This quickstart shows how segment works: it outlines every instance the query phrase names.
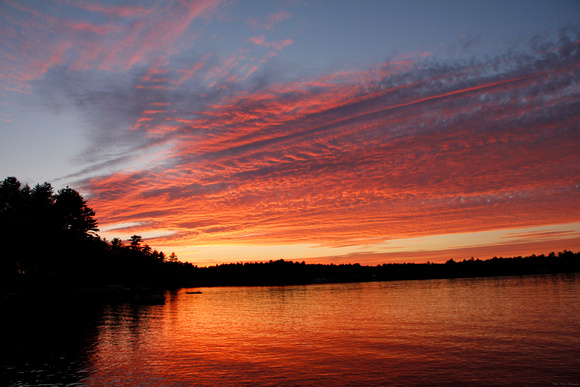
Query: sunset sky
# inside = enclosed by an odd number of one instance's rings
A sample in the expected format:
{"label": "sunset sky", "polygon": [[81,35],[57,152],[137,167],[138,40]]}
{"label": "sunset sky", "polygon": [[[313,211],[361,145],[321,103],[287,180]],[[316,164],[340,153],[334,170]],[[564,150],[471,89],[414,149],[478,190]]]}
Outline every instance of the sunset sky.
{"label": "sunset sky", "polygon": [[327,263],[435,262],[473,257],[484,258],[580,249],[580,1],[378,1],[226,0],[170,1],[0,0],[0,180],[11,175],[30,185],[49,180],[57,190],[68,185],[80,191],[97,213],[101,236],[125,238],[138,233],[152,247],[201,266],[230,262],[280,259]]}

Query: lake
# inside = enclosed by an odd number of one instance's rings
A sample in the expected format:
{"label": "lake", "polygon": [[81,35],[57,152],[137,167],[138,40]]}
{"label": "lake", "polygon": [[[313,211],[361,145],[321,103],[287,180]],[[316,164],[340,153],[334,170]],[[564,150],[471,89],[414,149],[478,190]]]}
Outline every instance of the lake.
{"label": "lake", "polygon": [[[10,313],[3,318],[0,374],[2,385],[172,386],[177,385],[213,386],[220,385],[294,386],[425,385],[580,385],[580,274],[311,285],[278,287],[227,287],[184,289],[165,292],[166,305],[138,305],[120,302],[93,307],[65,301]],[[202,294],[186,294],[199,290]]]}

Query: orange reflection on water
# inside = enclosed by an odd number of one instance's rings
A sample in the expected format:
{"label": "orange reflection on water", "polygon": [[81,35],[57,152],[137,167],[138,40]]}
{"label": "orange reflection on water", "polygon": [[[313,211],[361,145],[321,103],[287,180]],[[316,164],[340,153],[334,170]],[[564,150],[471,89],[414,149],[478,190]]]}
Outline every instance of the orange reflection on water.
{"label": "orange reflection on water", "polygon": [[578,375],[577,345],[580,329],[569,309],[580,304],[580,281],[577,275],[564,276],[524,277],[298,286],[287,287],[203,288],[201,294],[188,294],[183,290],[166,293],[167,303],[162,306],[142,306],[118,305],[107,310],[101,326],[98,343],[92,356],[93,368],[83,382],[92,385],[104,384],[155,385],[195,384],[208,385],[285,385],[409,384],[502,383],[506,381],[534,382],[550,380],[556,375],[567,380]]}

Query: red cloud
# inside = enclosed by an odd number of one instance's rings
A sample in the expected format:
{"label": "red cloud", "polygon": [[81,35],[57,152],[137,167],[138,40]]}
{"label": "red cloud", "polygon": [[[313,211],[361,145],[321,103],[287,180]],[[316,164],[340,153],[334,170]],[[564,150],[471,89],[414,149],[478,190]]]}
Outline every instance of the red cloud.
{"label": "red cloud", "polygon": [[266,35],[262,34],[261,35],[250,38],[249,41],[257,45],[268,46],[269,46],[269,44],[265,42],[265,36]]}
{"label": "red cloud", "polygon": [[[188,32],[192,21],[214,13],[217,2],[178,3],[146,9],[100,6],[77,2],[75,6],[109,16],[100,24],[78,22],[61,23],[39,13],[24,34],[30,45],[22,50],[7,50],[2,70],[9,86],[25,91],[29,81],[43,77],[51,68],[60,67],[70,70],[134,70],[128,91],[117,86],[81,103],[100,101],[89,108],[106,118],[118,114],[129,129],[123,138],[136,138],[134,151],[144,156],[131,166],[133,172],[120,172],[88,180],[92,204],[103,224],[130,223],[134,233],[165,230],[156,244],[251,244],[302,243],[335,246],[371,244],[389,239],[579,221],[580,213],[579,109],[578,78],[580,45],[578,41],[543,52],[470,63],[440,63],[420,60],[428,54],[412,54],[363,70],[341,71],[316,77],[275,83],[266,76],[256,85],[244,81],[293,40],[267,41],[263,33],[247,41],[269,49],[261,58],[240,50],[224,58],[212,52],[177,66],[169,59],[192,44],[179,38]],[[40,31],[59,29],[67,33],[43,46]],[[265,28],[290,16],[287,12],[269,16]]]}
{"label": "red cloud", "polygon": [[134,230],[170,229],[172,234],[155,240],[162,244],[243,244],[304,243],[334,246],[370,244],[389,239],[464,232],[578,221],[580,216],[578,134],[579,112],[568,107],[580,101],[578,94],[570,94],[563,66],[578,66],[576,58],[572,63],[553,63],[547,68],[530,71],[528,66],[492,77],[486,75],[486,65],[438,70],[410,79],[406,72],[397,74],[390,66],[364,71],[338,73],[308,81],[278,84],[251,93],[242,91],[194,113],[190,119],[170,119],[186,124],[165,160],[163,168],[91,180],[95,208],[107,222],[141,222]]}
{"label": "red cloud", "polygon": [[265,36],[266,35],[262,34],[261,35],[252,37],[253,38],[248,39],[248,41],[257,45],[263,46],[266,47],[272,47],[277,50],[280,50],[286,46],[293,44],[293,40],[291,39],[287,39],[280,41],[268,42],[265,40]]}
{"label": "red cloud", "polygon": [[220,0],[209,0],[197,2],[179,2],[166,6],[158,5],[148,8],[140,6],[106,6],[97,3],[80,1],[69,1],[70,6],[108,15],[112,18],[98,25],[86,20],[80,21],[71,21],[43,13],[32,7],[27,7],[16,3],[9,5],[24,14],[32,14],[34,18],[17,17],[11,14],[6,16],[6,23],[0,28],[0,32],[4,34],[10,31],[18,31],[5,47],[7,58],[14,58],[0,62],[0,70],[5,76],[9,88],[24,92],[29,89],[29,81],[42,78],[48,69],[59,66],[65,66],[74,71],[81,71],[93,69],[108,70],[127,70],[139,63],[149,63],[160,57],[168,57],[191,45],[192,36],[187,39],[181,39],[190,27],[194,19],[204,18],[215,13]]}
{"label": "red cloud", "polygon": [[285,11],[282,11],[272,14],[267,17],[267,23],[265,26],[266,29],[272,29],[274,25],[288,18],[292,17],[292,13]]}
{"label": "red cloud", "polygon": [[68,2],[76,7],[84,9],[93,12],[100,12],[113,17],[118,17],[123,18],[140,16],[154,12],[156,10],[153,8],[144,8],[146,7],[127,5],[129,6],[108,6],[94,2],[83,1],[77,0],[69,0]]}
{"label": "red cloud", "polygon": [[254,18],[249,19],[247,22],[250,27],[254,29],[261,28],[269,30],[272,30],[275,25],[280,22],[293,16],[291,13],[286,11],[281,11],[276,13],[268,15],[265,21],[260,21]]}

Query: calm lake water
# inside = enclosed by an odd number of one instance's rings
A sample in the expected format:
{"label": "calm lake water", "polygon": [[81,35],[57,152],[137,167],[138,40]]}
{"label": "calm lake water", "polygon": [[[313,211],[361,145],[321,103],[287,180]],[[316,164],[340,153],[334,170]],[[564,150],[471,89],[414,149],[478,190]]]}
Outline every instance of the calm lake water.
{"label": "calm lake water", "polygon": [[[578,385],[580,378],[580,274],[538,276],[337,284],[278,287],[232,287],[185,289],[165,293],[166,304],[149,306],[120,303],[90,308],[72,304],[22,312],[3,325],[0,373],[1,385],[171,386],[176,385],[289,385],[388,385]],[[193,289],[203,294],[185,294]],[[25,328],[23,318],[30,323]]]}

